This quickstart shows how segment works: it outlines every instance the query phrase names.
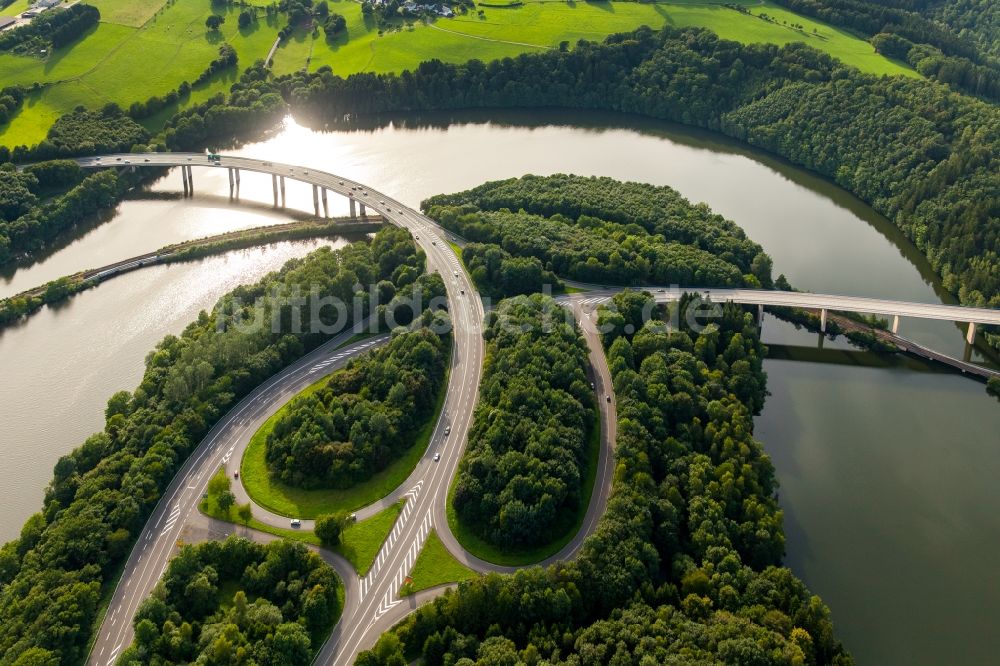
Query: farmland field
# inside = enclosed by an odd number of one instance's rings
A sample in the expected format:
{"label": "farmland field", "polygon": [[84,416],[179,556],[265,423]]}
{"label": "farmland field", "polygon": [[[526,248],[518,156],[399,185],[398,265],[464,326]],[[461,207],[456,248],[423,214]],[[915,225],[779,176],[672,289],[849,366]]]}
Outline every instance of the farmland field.
{"label": "farmland field", "polygon": [[0,9],[0,16],[16,16],[29,8],[29,0],[15,0],[13,3],[4,8]]}
{"label": "farmland field", "polygon": [[[844,32],[767,3],[744,2],[751,14],[744,14],[716,3],[675,2],[667,3],[600,2],[570,3],[555,1],[530,2],[518,7],[482,7],[483,18],[471,13],[427,24],[417,21],[381,35],[364,23],[358,4],[344,0],[331,3],[331,10],[343,14],[348,20],[348,34],[330,42],[321,33],[315,37],[301,30],[275,57],[275,72],[286,73],[308,66],[311,70],[327,64],[339,75],[360,71],[389,72],[408,68],[430,57],[449,62],[463,62],[472,58],[486,60],[556,47],[563,41],[596,40],[643,25],[659,28],[669,24],[676,27],[701,26],[710,28],[724,38],[740,41],[782,44],[802,41],[870,74],[915,74],[912,70],[877,54],[869,43]],[[771,17],[771,21],[760,18],[761,14]]]}
{"label": "farmland field", "polygon": [[[210,10],[208,3],[201,0],[175,0],[151,11],[130,10],[136,3],[125,0],[93,0],[102,12],[102,23],[75,43],[55,51],[46,58],[0,54],[0,79],[7,83],[30,84],[35,81],[51,84],[29,96],[24,109],[6,127],[0,128],[0,142],[7,145],[32,144],[44,138],[47,129],[58,116],[81,104],[93,108],[115,101],[123,106],[174,90],[183,81],[194,81],[215,57],[222,42],[228,42],[238,51],[241,68],[265,57],[282,24],[262,16],[254,27],[242,31],[237,24],[238,11],[234,8],[219,10],[227,18],[218,35],[209,34],[203,23]],[[207,85],[194,90],[188,103],[201,101],[213,94],[226,91],[238,75],[234,70],[217,74]]]}
{"label": "farmland field", "polygon": [[[474,12],[432,22],[398,20],[393,28],[380,34],[372,18],[363,17],[360,4],[351,0],[331,0],[330,10],[346,16],[347,33],[329,41],[320,30],[299,29],[276,51],[273,67],[277,75],[329,65],[339,75],[361,72],[398,72],[434,57],[451,63],[475,59],[488,60],[556,47],[563,41],[593,40],[641,26],[704,26],[731,40],[783,44],[801,40],[869,73],[917,75],[907,68],[876,53],[870,44],[846,33],[764,2],[747,1],[748,15],[717,4],[679,1],[668,3],[534,1],[517,7],[481,7],[482,16]],[[41,140],[56,118],[80,104],[94,109],[113,101],[123,106],[171,91],[183,81],[193,81],[209,64],[224,40],[238,51],[241,69],[265,57],[285,20],[262,15],[253,27],[241,31],[237,24],[238,6],[213,10],[205,0],[168,0],[147,4],[124,0],[91,0],[102,12],[102,24],[74,43],[43,58],[0,54],[0,81],[28,85],[38,80],[47,86],[27,98],[24,109],[0,130],[0,143],[7,145],[33,144]],[[239,74],[234,70],[218,74],[179,105],[143,122],[155,131],[178,108],[227,90]],[[218,35],[207,32],[203,22],[211,10],[227,17]]]}

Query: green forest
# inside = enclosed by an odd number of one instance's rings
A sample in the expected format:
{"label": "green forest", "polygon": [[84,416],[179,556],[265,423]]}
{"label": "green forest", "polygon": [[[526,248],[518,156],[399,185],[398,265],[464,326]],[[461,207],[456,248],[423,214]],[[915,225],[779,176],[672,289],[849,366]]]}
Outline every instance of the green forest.
{"label": "green forest", "polygon": [[969,0],[950,2],[943,0],[882,0],[878,3],[859,0],[776,0],[780,4],[799,14],[816,18],[868,37],[879,53],[906,62],[923,75],[949,85],[957,90],[1000,102],[1000,13],[994,3]]}
{"label": "green forest", "polygon": [[531,176],[487,183],[465,192],[431,197],[421,206],[446,228],[487,247],[472,247],[462,255],[476,283],[492,283],[503,287],[506,295],[539,291],[540,285],[530,290],[531,278],[520,278],[509,267],[512,259],[490,251],[489,244],[514,257],[537,259],[543,269],[564,278],[587,282],[627,285],[670,284],[724,286],[771,286],[771,259],[732,222],[712,212],[705,204],[693,205],[671,188],[602,178],[558,174],[546,177]]}
{"label": "green forest", "polygon": [[[95,213],[115,206],[130,188],[139,182],[139,176],[127,173],[119,174],[110,170],[84,176],[75,163],[58,160],[33,165],[18,173],[10,163],[0,165],[0,265],[20,256],[29,256],[46,246],[61,233],[82,222]],[[64,193],[50,199],[53,190]]]}
{"label": "green forest", "polygon": [[[1000,169],[1000,112],[997,107],[931,81],[866,75],[804,45],[745,45],[720,39],[707,30],[666,28],[658,32],[642,29],[597,43],[581,41],[572,48],[492,61],[451,65],[431,60],[399,75],[358,74],[342,79],[328,69],[273,78],[260,66],[246,70],[227,98],[219,95],[176,114],[152,144],[171,149],[202,149],[211,142],[223,145],[253,137],[279,123],[288,105],[300,121],[319,126],[377,113],[480,107],[564,107],[621,111],[708,128],[768,150],[830,178],[883,213],[923,251],[948,288],[966,305],[997,306],[1000,302],[1000,200],[995,195],[995,175]],[[892,35],[986,64],[996,55],[996,44],[987,31],[963,52],[953,31],[968,35],[973,2],[961,10],[930,2],[929,8],[954,27],[933,36],[917,34],[927,26],[915,23],[896,32],[892,20],[875,17],[867,31],[893,29]],[[121,134],[108,133],[107,125],[129,126],[123,121],[102,124],[101,114],[92,112],[66,122],[36,149],[42,158],[91,152],[115,141],[125,147],[151,140],[138,124]],[[36,152],[20,146],[11,157],[22,162]],[[530,212],[546,217],[553,215],[542,207]],[[496,212],[485,199],[481,210]]]}
{"label": "green forest", "polygon": [[[619,419],[615,479],[608,510],[576,560],[544,568],[534,567],[509,576],[491,575],[467,582],[412,614],[357,661],[363,666],[399,665],[421,657],[428,666],[459,663],[596,664],[730,663],[849,664],[854,662],[834,638],[828,609],[781,562],[784,540],[773,466],[753,434],[753,415],[765,396],[764,353],[752,315],[728,304],[722,315],[699,334],[687,329],[671,330],[655,319],[633,334],[614,337],[607,352],[614,379]],[[652,296],[635,293],[617,298],[613,310],[627,314]]]}
{"label": "green forest", "polygon": [[151,596],[140,604],[133,621],[136,639],[118,658],[118,665],[220,664],[257,664],[292,665],[309,663],[341,613],[341,584],[334,570],[301,543],[281,539],[263,546],[241,537],[231,536],[224,541],[209,541],[196,546],[185,546],[175,555]]}
{"label": "green forest", "polygon": [[582,505],[581,499],[587,443],[591,429],[595,427],[593,393],[587,381],[587,347],[572,322],[567,324],[563,309],[550,298],[536,294],[504,300],[488,314],[485,325],[486,363],[468,442],[455,482],[453,505],[461,522],[482,538],[506,549],[523,549],[548,543],[567,530]]}
{"label": "green forest", "polygon": [[[108,400],[105,427],[57,463],[41,510],[26,522],[19,537],[0,548],[0,651],[11,664],[28,652],[37,663],[81,663],[102,605],[135,539],[178,468],[220,417],[266,379],[330,337],[326,333],[294,330],[292,306],[298,304],[302,322],[311,319],[309,298],[304,305],[281,294],[316,287],[320,297],[352,298],[356,283],[367,289],[376,285],[384,269],[398,262],[402,238],[407,232],[389,227],[379,232],[372,243],[356,243],[336,251],[324,248],[284,266],[256,284],[240,286],[222,298],[211,313],[205,311],[178,336],[169,335],[147,356],[144,377],[134,392],[118,392]],[[280,328],[237,326],[252,318],[253,303],[265,314],[262,321],[279,321]],[[335,317],[321,311],[320,320],[331,327],[337,322]]]}
{"label": "green forest", "polygon": [[665,29],[657,32],[646,29],[611,37],[603,43],[580,42],[572,50],[526,55],[486,63],[471,61],[463,66],[427,61],[414,71],[396,75],[359,74],[343,79],[328,71],[284,77],[277,82],[299,120],[315,124],[338,122],[347,115],[478,107],[560,107],[613,110],[684,123],[721,132],[770,151],[828,177],[887,216],[925,254],[948,288],[966,305],[1000,306],[1000,199],[996,195],[996,173],[1000,172],[1000,109],[984,101],[951,92],[946,86],[928,81],[866,75],[804,45],[744,45],[722,39],[703,29]]}
{"label": "green forest", "polygon": [[434,330],[450,330],[450,326],[429,327],[433,314],[428,310],[420,326],[411,331],[398,330],[387,345],[352,362],[345,368],[334,373],[321,389],[294,400],[282,418],[277,421],[266,443],[268,468],[274,477],[289,485],[305,488],[348,488],[380,471],[414,443],[417,435],[431,416],[443,385],[450,352],[450,333],[437,334]]}

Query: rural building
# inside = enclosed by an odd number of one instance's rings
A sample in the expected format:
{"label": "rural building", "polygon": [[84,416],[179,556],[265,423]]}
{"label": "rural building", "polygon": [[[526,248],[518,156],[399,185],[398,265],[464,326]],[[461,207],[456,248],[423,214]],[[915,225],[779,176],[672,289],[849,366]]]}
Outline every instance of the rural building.
{"label": "rural building", "polygon": [[0,16],[0,31],[12,26],[16,23],[16,19],[12,17],[6,17]]}

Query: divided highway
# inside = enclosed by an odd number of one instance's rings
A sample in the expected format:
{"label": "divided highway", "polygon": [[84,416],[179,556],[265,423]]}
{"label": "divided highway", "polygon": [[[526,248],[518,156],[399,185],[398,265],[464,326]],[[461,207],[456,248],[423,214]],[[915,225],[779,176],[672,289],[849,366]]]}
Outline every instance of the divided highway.
{"label": "divided highway", "polygon": [[[449,530],[445,516],[448,488],[462,456],[477,399],[484,358],[483,331],[484,307],[472,282],[449,245],[445,232],[427,217],[397,201],[362,184],[322,171],[240,157],[210,160],[203,154],[146,153],[113,155],[76,160],[83,168],[132,167],[192,167],[237,169],[293,178],[350,198],[395,224],[409,230],[427,256],[427,271],[438,272],[444,277],[453,327],[453,356],[444,405],[426,454],[407,481],[390,496],[358,511],[361,520],[405,495],[408,503],[366,577],[360,580],[334,554],[322,554],[343,576],[348,598],[342,618],[319,653],[317,664],[352,664],[358,652],[372,646],[381,633],[441,589],[429,590],[401,601],[397,594],[432,528],[437,531],[447,548],[466,565],[478,571],[514,571],[478,559],[465,552]],[[350,336],[350,331],[335,338],[263,384],[221,420],[183,466],[149,520],[129,558],[88,662],[108,666],[132,640],[132,619],[139,604],[148,596],[172,555],[185,523],[208,539],[235,529],[200,516],[196,507],[211,475],[221,465],[237,465],[246,443],[260,425],[298,391],[347,362],[350,357],[382,342],[384,335],[335,351]],[[587,341],[601,415],[602,443],[597,480],[581,531],[549,561],[568,558],[577,553],[605,510],[611,487],[616,416],[612,382],[591,309],[620,290],[601,289],[585,295],[559,298],[574,311]],[[878,313],[982,323],[1000,323],[1000,311],[789,292],[713,289],[710,295],[718,301]],[[287,518],[255,508],[255,517],[285,527]],[[674,300],[673,294],[657,289],[657,301]],[[439,463],[428,460],[436,451],[441,455]]]}
{"label": "divided highway", "polygon": [[139,605],[151,592],[160,578],[182,535],[182,529],[189,520],[199,515],[197,507],[212,475],[232,460],[237,443],[249,439],[259,426],[284,403],[306,387],[345,364],[354,356],[386,341],[387,335],[374,337],[337,350],[355,334],[349,330],[335,337],[267,381],[245,398],[217,423],[184,464],[166,490],[139,537],[129,557],[91,652],[89,664],[111,665],[119,654],[132,640],[132,619]]}
{"label": "divided highway", "polygon": [[[364,185],[329,173],[232,156],[208,164],[204,155],[151,153],[116,155],[77,160],[83,168],[121,167],[125,165],[149,167],[194,166],[232,168],[286,175],[350,197],[412,233],[427,256],[427,270],[440,273],[445,282],[453,328],[453,358],[445,402],[428,451],[442,454],[439,463],[417,466],[420,476],[407,491],[407,507],[367,577],[357,586],[357,601],[349,601],[343,616],[316,661],[321,664],[350,664],[358,652],[374,643],[383,624],[417,600],[404,604],[396,595],[435,522],[435,507],[444,503],[464,447],[477,398],[483,362],[482,324],[484,315],[482,302],[441,230],[433,221],[399,202]],[[178,473],[145,528],[129,558],[90,657],[90,664],[109,665],[132,639],[132,618],[139,604],[154,587],[173,552],[181,525],[193,514],[210,477],[217,467],[232,460],[238,442],[249,438],[254,431],[252,423],[260,423],[297,392],[338,365],[328,362],[337,342],[336,338],[264,384],[227,415],[214,429]]]}

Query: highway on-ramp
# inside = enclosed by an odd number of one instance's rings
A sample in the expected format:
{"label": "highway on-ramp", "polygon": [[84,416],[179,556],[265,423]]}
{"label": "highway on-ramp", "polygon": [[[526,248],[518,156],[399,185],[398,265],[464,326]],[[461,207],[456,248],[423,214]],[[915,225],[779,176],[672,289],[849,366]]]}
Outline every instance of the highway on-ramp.
{"label": "highway on-ramp", "polygon": [[167,488],[140,535],[128,559],[91,652],[89,663],[104,665],[112,663],[132,639],[132,619],[142,601],[149,596],[176,550],[184,526],[199,514],[197,507],[211,477],[231,460],[237,442],[248,439],[277,408],[303,389],[346,363],[353,357],[385,341],[387,336],[381,335],[337,349],[354,335],[353,329],[340,334],[272,377],[247,396],[218,422],[190,456]]}
{"label": "highway on-ramp", "polygon": [[[436,465],[423,467],[425,474],[408,491],[407,507],[366,578],[360,582],[356,603],[352,601],[317,658],[319,664],[350,664],[358,652],[374,643],[382,620],[408,606],[398,598],[398,591],[431,529],[435,526],[434,507],[446,501],[448,485],[455,472],[464,447],[477,398],[483,362],[483,306],[468,275],[446,241],[444,233],[433,221],[399,202],[364,185],[336,175],[294,166],[229,156],[210,162],[201,154],[146,153],[114,155],[76,160],[83,168],[201,166],[278,173],[354,198],[392,223],[410,230],[426,255],[428,271],[440,273],[444,279],[453,329],[453,357],[444,407],[432,437],[442,458]],[[129,559],[91,653],[90,664],[110,664],[132,639],[132,619],[136,609],[157,582],[175,547],[174,531],[194,512],[210,476],[236,444],[227,436],[221,445],[220,432],[245,438],[253,433],[236,430],[247,414],[238,407],[223,419],[189,459],[170,486],[145,527]],[[298,367],[317,364],[316,352],[266,383],[240,404],[245,408],[286,402],[296,391],[288,389],[275,391],[274,385]]]}

